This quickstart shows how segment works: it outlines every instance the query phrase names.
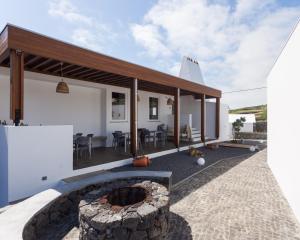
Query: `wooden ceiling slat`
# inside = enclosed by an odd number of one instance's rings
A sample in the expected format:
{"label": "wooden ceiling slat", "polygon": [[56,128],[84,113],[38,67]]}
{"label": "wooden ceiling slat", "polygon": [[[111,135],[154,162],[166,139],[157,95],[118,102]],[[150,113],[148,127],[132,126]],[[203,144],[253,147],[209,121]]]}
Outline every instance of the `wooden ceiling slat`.
{"label": "wooden ceiling slat", "polygon": [[85,67],[77,66],[76,67],[76,68],[69,70],[64,72],[64,75],[70,75],[70,76],[75,73],[81,72],[82,70],[87,69]]}
{"label": "wooden ceiling slat", "polygon": [[119,76],[117,75],[116,75],[109,73],[104,73],[106,74],[97,75],[90,78],[86,78],[89,80],[93,80],[95,79],[99,80],[102,79],[109,80],[109,78],[115,78]]}
{"label": "wooden ceiling slat", "polygon": [[53,63],[53,64],[48,66],[45,68],[41,69],[41,71],[45,71],[46,72],[51,71],[51,70],[56,68],[56,67],[60,66],[60,62],[55,62],[57,63]]}
{"label": "wooden ceiling slat", "polygon": [[126,81],[124,80],[128,81],[128,78],[127,78],[123,76],[118,76],[120,77],[113,77],[106,79],[108,78],[102,79],[97,79],[97,81],[109,82],[114,83],[121,83],[122,80]]}
{"label": "wooden ceiling slat", "polygon": [[72,74],[72,77],[84,76],[84,74],[90,73],[95,71],[97,70],[91,69],[87,68],[89,69],[79,72],[81,73]]}
{"label": "wooden ceiling slat", "polygon": [[43,66],[52,61],[52,59],[47,59],[38,64],[32,67],[33,70],[38,69],[42,66]]}
{"label": "wooden ceiling slat", "polygon": [[103,75],[103,72],[95,70],[95,72],[92,72],[88,74],[86,74],[80,77],[86,78],[88,80],[92,80],[92,78],[99,75]]}
{"label": "wooden ceiling slat", "polygon": [[34,57],[27,61],[25,60],[24,66],[26,67],[36,61],[42,57],[36,56],[34,56]]}
{"label": "wooden ceiling slat", "polygon": [[[69,69],[73,67],[74,67],[74,65],[68,64],[63,64],[62,67],[59,67],[58,69],[51,71],[54,73],[58,74],[59,73],[60,75],[61,69],[63,74],[64,74],[64,71]],[[60,66],[60,64],[58,65]]]}

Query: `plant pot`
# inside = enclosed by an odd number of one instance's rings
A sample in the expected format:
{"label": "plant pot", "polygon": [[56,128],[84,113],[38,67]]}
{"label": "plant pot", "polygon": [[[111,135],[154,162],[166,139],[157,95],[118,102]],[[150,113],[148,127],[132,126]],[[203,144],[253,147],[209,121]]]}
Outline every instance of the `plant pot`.
{"label": "plant pot", "polygon": [[150,160],[148,156],[140,156],[142,157],[137,157],[137,158],[133,160],[133,166],[136,167],[146,167],[150,164]]}

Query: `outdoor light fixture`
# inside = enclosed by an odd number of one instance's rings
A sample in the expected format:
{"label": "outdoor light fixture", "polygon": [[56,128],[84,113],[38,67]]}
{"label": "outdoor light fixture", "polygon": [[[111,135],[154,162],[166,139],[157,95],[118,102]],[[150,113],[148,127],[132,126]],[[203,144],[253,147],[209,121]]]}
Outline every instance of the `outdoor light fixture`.
{"label": "outdoor light fixture", "polygon": [[62,67],[63,63],[61,61],[60,67],[61,65],[61,80],[58,84],[56,88],[56,92],[59,93],[69,94],[69,88],[66,82],[63,81],[63,74]]}
{"label": "outdoor light fixture", "polygon": [[170,98],[168,98],[167,103],[167,105],[173,105],[174,104],[174,100],[173,100]]}

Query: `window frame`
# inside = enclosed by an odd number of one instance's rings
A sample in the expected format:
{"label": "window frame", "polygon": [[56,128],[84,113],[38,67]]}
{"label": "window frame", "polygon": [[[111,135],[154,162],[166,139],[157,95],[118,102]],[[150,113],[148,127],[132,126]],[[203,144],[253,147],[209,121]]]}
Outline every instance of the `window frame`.
{"label": "window frame", "polygon": [[[110,93],[110,114],[109,112],[110,118],[110,122],[127,122],[128,120],[127,114],[128,104],[128,93],[124,91],[118,90],[111,90]],[[113,93],[124,94],[125,98],[124,111],[124,119],[113,119],[112,110],[113,112]]]}
{"label": "window frame", "polygon": [[[159,97],[149,96],[148,103],[148,120],[151,121],[155,121],[153,122],[158,121],[159,121],[160,113],[159,115],[159,110],[160,106],[159,106],[160,104]],[[157,117],[156,119],[152,119],[150,118],[151,114],[151,104],[150,106],[151,102],[150,103],[151,99],[157,99]]]}

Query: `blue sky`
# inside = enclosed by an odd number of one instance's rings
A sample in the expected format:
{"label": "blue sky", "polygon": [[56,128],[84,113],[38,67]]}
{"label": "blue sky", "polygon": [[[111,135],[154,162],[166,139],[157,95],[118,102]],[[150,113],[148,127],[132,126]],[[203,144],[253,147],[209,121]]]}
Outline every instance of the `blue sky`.
{"label": "blue sky", "polygon": [[[7,22],[59,39],[119,58],[178,76],[182,56],[188,56],[196,58],[199,62],[207,85],[227,91],[265,86],[268,73],[298,20],[300,15],[300,0],[294,0],[206,0],[149,0],[145,1],[137,0],[50,0],[46,1],[32,0],[22,1],[12,0],[8,1],[0,0],[2,8],[0,19],[0,27],[3,28]],[[260,90],[244,93],[224,94],[223,101],[232,107],[247,106],[266,103],[266,90]]]}

